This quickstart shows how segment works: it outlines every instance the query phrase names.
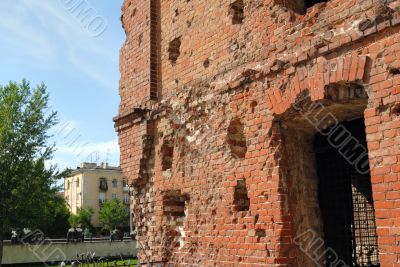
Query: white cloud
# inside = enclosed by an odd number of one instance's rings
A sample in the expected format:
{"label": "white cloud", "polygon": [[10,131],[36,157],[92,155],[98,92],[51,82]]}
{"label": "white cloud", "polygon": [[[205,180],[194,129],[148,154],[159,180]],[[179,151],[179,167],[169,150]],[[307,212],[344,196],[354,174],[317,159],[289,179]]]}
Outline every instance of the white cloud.
{"label": "white cloud", "polygon": [[[21,7],[19,8],[14,8],[10,13],[9,8],[0,13],[0,28],[4,32],[2,35],[3,42],[6,42],[15,47],[19,47],[22,52],[37,59],[47,59],[52,58],[55,54],[54,49],[48,37],[30,23],[28,18],[26,9]],[[9,12],[3,12],[6,10]]]}
{"label": "white cloud", "polygon": [[75,130],[77,130],[80,125],[82,125],[82,121],[72,120],[63,119],[62,116],[59,122],[59,123],[52,128],[52,133],[58,138],[65,138],[67,134]]}
{"label": "white cloud", "polygon": [[83,122],[74,120],[62,120],[57,126],[53,127],[52,132],[54,136],[54,140],[56,143],[56,150],[52,164],[56,163],[62,169],[69,167],[76,167],[82,162],[108,162],[112,165],[119,165],[119,145],[117,139],[110,140],[102,142],[90,142],[89,140],[82,132],[79,128],[83,125]]}
{"label": "white cloud", "polygon": [[[58,69],[64,72],[78,73],[82,74],[106,89],[115,89],[118,85],[118,80],[111,75],[109,70],[110,62],[115,63],[116,71],[118,68],[118,49],[109,47],[110,43],[105,40],[102,36],[96,38],[89,34],[85,28],[59,1],[7,0],[0,0],[0,32],[3,42],[7,42],[9,47],[17,47],[28,57],[33,58],[36,65],[40,64],[43,67],[51,69]],[[27,57],[26,62],[31,62]]]}
{"label": "white cloud", "polygon": [[113,90],[117,89],[118,83],[116,83],[111,80],[105,75],[103,75],[102,70],[97,66],[89,61],[85,60],[80,59],[82,58],[77,57],[75,53],[70,53],[69,57],[71,62],[72,63],[73,63],[75,67],[83,73],[85,74],[93,80],[100,84],[104,87]]}
{"label": "white cloud", "polygon": [[[118,78],[113,72],[113,64],[115,64],[115,74],[118,70],[118,47],[115,47],[115,40],[110,38],[107,31],[101,36],[96,38],[90,35],[82,25],[61,5],[59,0],[0,0],[0,34],[2,39],[1,46],[7,49],[0,52],[0,59],[9,47],[17,49],[9,49],[14,53],[18,53],[17,59],[23,60],[26,65],[31,65],[53,71],[57,70],[57,75],[61,74],[67,77],[85,76],[83,80],[88,80],[99,87],[116,89],[118,85]],[[53,128],[54,138],[58,146],[51,164],[57,163],[61,169],[67,167],[76,167],[82,160],[104,161],[108,160],[111,165],[119,165],[119,148],[117,140],[110,140],[102,142],[90,142],[79,129],[83,125],[82,121],[70,120],[63,116],[61,124]],[[94,0],[91,4],[97,4]]]}

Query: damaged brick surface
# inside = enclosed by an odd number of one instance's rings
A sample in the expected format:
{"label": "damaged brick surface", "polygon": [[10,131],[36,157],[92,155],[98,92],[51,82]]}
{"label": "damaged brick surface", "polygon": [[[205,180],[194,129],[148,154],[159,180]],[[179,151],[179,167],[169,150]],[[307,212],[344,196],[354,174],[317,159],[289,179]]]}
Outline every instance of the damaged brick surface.
{"label": "damaged brick surface", "polygon": [[[400,0],[317,1],[253,0],[234,1],[176,0],[125,0],[122,9],[122,22],[127,37],[120,54],[121,81],[119,115],[114,119],[121,149],[121,168],[129,181],[138,245],[138,256],[141,263],[157,266],[323,266],[324,258],[312,259],[293,240],[309,229],[323,236],[323,225],[318,203],[316,169],[312,140],[317,131],[313,121],[325,129],[334,123],[363,117],[365,121],[381,266],[400,266],[400,154],[400,107]],[[307,116],[301,111],[307,108]]]}

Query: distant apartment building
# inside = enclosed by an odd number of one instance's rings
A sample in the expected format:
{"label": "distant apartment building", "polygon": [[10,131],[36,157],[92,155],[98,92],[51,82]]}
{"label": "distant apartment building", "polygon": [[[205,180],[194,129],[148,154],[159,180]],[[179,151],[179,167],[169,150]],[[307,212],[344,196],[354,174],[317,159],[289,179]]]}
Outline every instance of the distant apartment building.
{"label": "distant apartment building", "polygon": [[76,214],[79,208],[84,208],[93,207],[94,213],[92,220],[92,224],[96,227],[100,226],[99,219],[99,211],[107,200],[119,199],[127,206],[127,210],[129,210],[129,191],[127,183],[123,177],[121,169],[117,167],[108,166],[105,162],[98,166],[96,163],[82,163],[81,165],[71,172],[70,176],[64,178],[64,195],[69,209],[72,214]]}

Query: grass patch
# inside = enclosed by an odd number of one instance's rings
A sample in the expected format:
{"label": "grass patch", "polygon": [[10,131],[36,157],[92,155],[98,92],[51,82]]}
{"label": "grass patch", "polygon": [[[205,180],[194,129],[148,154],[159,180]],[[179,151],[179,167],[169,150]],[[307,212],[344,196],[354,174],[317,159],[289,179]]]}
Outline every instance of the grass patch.
{"label": "grass patch", "polygon": [[[95,263],[87,264],[82,264],[84,263],[77,265],[80,267],[108,267],[113,267],[114,265],[114,261],[108,261],[108,262],[93,264]],[[120,260],[118,261],[116,266],[120,267],[127,266],[129,260]],[[129,266],[136,266],[138,261],[137,259],[131,259],[131,265]],[[58,267],[61,265],[57,264],[59,265],[49,265],[49,267]],[[71,267],[70,263],[69,265],[66,265],[66,267]],[[124,264],[125,262],[125,266]]]}

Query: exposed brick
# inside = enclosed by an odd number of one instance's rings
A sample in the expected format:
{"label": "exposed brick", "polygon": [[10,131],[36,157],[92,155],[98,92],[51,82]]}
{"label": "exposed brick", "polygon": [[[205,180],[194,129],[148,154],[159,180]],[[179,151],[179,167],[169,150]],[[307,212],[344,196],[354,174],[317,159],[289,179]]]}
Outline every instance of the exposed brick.
{"label": "exposed brick", "polygon": [[[400,99],[399,57],[400,45],[398,1],[334,0],[325,1],[253,0],[194,1],[124,0],[122,21],[127,37],[120,54],[120,91],[121,101],[115,123],[121,150],[121,168],[129,181],[135,225],[137,233],[139,262],[152,266],[317,266],[293,241],[296,236],[311,228],[323,236],[323,228],[318,201],[316,165],[311,142],[321,126],[328,127],[335,123],[364,117],[365,121],[381,266],[397,266],[399,260],[400,194],[399,164],[400,152],[398,103]],[[323,257],[318,262],[322,267]]]}

